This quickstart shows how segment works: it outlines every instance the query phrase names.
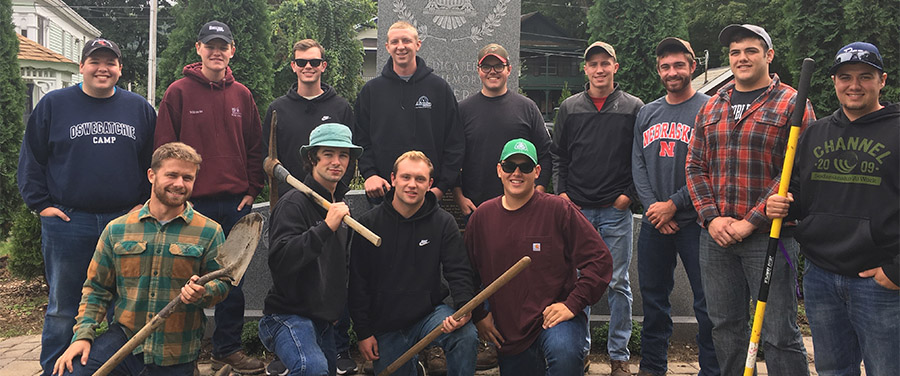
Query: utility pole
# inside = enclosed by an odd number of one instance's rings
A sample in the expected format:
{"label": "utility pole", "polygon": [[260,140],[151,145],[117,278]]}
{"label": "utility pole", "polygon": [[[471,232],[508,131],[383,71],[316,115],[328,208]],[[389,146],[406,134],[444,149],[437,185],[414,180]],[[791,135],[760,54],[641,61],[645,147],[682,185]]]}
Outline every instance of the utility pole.
{"label": "utility pole", "polygon": [[150,6],[149,46],[148,63],[147,88],[148,91],[147,98],[151,105],[155,107],[156,66],[157,36],[157,22],[158,4],[157,0],[149,0]]}

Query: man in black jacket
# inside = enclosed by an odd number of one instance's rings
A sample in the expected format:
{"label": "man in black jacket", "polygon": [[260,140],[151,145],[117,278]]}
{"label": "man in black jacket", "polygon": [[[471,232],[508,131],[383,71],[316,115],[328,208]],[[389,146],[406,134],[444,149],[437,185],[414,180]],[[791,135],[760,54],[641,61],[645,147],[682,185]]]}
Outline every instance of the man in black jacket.
{"label": "man in black jacket", "polygon": [[276,353],[287,368],[309,375],[335,375],[336,352],[332,324],[339,318],[346,305],[348,264],[349,230],[341,221],[349,212],[348,206],[340,201],[349,188],[341,181],[351,160],[357,160],[363,149],[351,143],[351,131],[345,124],[329,123],[315,128],[310,135],[310,144],[301,148],[300,153],[309,172],[305,178],[304,183],[332,203],[327,211],[300,191],[290,189],[277,203],[272,213],[269,230],[270,246],[268,262],[274,284],[266,297],[263,312],[264,316],[259,323],[259,337],[267,349]]}
{"label": "man in black jacket", "polygon": [[[447,362],[447,375],[473,375],[475,371],[477,339],[476,331],[469,314],[457,321],[452,318],[453,312],[471,299],[474,293],[472,269],[459,231],[453,216],[438,206],[435,195],[431,192],[433,164],[421,151],[410,151],[401,155],[394,164],[391,180],[393,188],[386,193],[384,202],[359,218],[361,223],[382,237],[383,243],[379,248],[360,238],[353,241],[350,269],[350,311],[359,340],[359,351],[374,364],[375,374],[379,373],[438,325],[442,325],[443,334],[434,342],[445,350]],[[402,366],[395,375],[415,375],[414,360]],[[449,295],[453,297],[454,309],[441,302]],[[445,278],[450,291],[442,284],[441,277]]]}

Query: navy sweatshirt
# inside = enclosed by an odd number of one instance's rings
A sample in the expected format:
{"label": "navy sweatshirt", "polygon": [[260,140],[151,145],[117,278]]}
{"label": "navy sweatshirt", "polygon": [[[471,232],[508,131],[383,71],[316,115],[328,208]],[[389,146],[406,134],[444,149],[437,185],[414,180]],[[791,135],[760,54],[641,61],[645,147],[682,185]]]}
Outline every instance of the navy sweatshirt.
{"label": "navy sweatshirt", "polygon": [[147,175],[153,148],[156,113],[150,104],[141,96],[117,87],[114,96],[107,98],[94,98],[84,93],[79,84],[70,87],[52,91],[42,98],[29,118],[21,148],[17,176],[19,190],[27,206],[38,213],[53,204],[94,213],[106,213],[129,209],[149,198],[150,186]]}

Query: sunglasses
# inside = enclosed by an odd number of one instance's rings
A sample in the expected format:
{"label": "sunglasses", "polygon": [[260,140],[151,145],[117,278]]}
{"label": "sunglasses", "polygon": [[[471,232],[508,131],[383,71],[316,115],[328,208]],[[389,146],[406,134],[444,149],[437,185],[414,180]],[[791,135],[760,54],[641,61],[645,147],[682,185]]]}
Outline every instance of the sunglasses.
{"label": "sunglasses", "polygon": [[493,71],[499,73],[503,71],[507,65],[508,64],[487,65],[489,64],[479,64],[479,67],[482,72],[487,74],[492,72],[490,71]]}
{"label": "sunglasses", "polygon": [[506,173],[511,173],[515,172],[517,168],[524,174],[530,173],[534,170],[535,166],[534,162],[529,161],[519,164],[512,162],[508,161],[504,161],[500,163],[501,165],[501,169]]}
{"label": "sunglasses", "polygon": [[293,60],[293,61],[297,66],[302,68],[306,66],[308,62],[312,68],[320,67],[321,63],[325,60],[321,59],[304,59],[298,58]]}
{"label": "sunglasses", "polygon": [[858,50],[850,51],[838,54],[835,58],[834,64],[839,64],[841,63],[855,61],[872,63],[880,67],[884,64],[882,62],[877,55],[868,51]]}

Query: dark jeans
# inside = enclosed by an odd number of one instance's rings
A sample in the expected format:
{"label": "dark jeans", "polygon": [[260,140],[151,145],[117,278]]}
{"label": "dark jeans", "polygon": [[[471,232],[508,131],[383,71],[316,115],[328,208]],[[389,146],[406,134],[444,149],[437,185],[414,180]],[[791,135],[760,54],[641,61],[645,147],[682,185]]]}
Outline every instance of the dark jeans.
{"label": "dark jeans", "polygon": [[[65,372],[64,375],[87,376],[91,375],[97,370],[123,346],[128,340],[121,326],[117,324],[111,324],[107,332],[94,339],[90,351],[89,357],[86,365],[82,366],[80,360],[80,356],[76,356],[72,361],[73,369],[72,373]],[[133,375],[148,376],[156,375],[163,376],[193,376],[196,361],[168,366],[161,366],[154,364],[145,364],[143,354],[130,354],[109,373],[114,376],[129,376]]]}
{"label": "dark jeans", "polygon": [[334,326],[334,340],[337,352],[337,353],[348,352],[350,347],[349,342],[350,339],[348,331],[350,330],[351,324],[348,307],[345,308],[339,320]]}
{"label": "dark jeans", "polygon": [[699,258],[699,244],[700,228],[698,224],[692,223],[683,227],[674,234],[668,235],[660,233],[652,224],[642,221],[638,243],[638,275],[643,304],[644,317],[641,338],[641,369],[655,373],[665,373],[667,369],[667,352],[673,329],[671,314],[670,296],[674,286],[674,272],[679,256],[689,281],[693,294],[693,306],[699,329],[696,339],[699,349],[699,362],[701,369],[699,375],[704,376],[720,374],[712,339],[712,324],[708,316],[701,280]]}
{"label": "dark jeans", "polygon": [[[68,347],[72,339],[75,320],[80,302],[82,287],[86,279],[86,274],[100,235],[109,221],[123,215],[125,211],[110,213],[91,213],[56,205],[71,219],[68,223],[57,217],[41,217],[41,246],[45,268],[45,274],[49,289],[48,305],[44,319],[40,360],[44,375],[50,375],[56,360]],[[107,317],[113,317],[110,311]]]}
{"label": "dark jeans", "polygon": [[[241,350],[241,335],[244,319],[245,298],[242,291],[243,279],[238,286],[233,286],[226,299],[215,306],[215,329],[212,337],[213,349],[213,357],[222,358]],[[236,209],[244,195],[235,195],[209,198],[190,199],[195,210],[212,219],[221,225],[226,236],[230,233],[231,228],[242,218],[251,212],[252,205],[245,205],[240,212]]]}

